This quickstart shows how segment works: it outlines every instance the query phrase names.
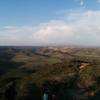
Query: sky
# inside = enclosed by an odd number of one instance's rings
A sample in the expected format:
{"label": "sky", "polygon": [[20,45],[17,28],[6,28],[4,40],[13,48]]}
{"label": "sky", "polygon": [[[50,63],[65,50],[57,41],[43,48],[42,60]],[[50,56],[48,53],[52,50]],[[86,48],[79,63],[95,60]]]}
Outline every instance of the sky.
{"label": "sky", "polygon": [[0,0],[0,45],[13,46],[42,46],[53,45],[80,46],[99,46],[100,48],[100,0]]}

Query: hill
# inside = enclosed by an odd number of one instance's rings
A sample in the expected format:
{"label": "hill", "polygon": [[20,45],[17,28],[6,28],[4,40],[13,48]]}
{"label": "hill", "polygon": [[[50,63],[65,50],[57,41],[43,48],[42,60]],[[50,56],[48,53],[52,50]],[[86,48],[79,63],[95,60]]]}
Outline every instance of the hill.
{"label": "hill", "polygon": [[[46,84],[46,85],[51,92],[56,91],[56,94],[59,95],[60,100],[100,100],[100,65],[100,48],[75,48],[55,47],[0,47],[0,100],[6,100],[6,94],[10,94],[7,90],[11,87],[17,92],[15,94],[16,100],[21,100],[19,99],[26,100],[41,100],[43,95],[43,85]],[[13,83],[17,83],[14,86]]]}

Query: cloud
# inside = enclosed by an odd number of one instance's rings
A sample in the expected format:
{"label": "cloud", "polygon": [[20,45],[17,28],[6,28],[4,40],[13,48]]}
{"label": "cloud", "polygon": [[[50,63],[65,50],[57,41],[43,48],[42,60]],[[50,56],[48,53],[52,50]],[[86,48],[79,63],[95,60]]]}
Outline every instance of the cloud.
{"label": "cloud", "polygon": [[37,30],[37,32],[36,30],[33,34],[33,36],[38,42],[38,40],[42,42],[40,43],[48,43],[46,44],[53,43],[63,43],[64,45],[65,41],[65,36],[67,38],[71,36],[71,34],[73,34],[72,30],[70,26],[66,25],[66,23],[65,23],[62,21],[63,22],[59,21],[50,21],[49,23],[45,23],[40,25]]}
{"label": "cloud", "polygon": [[58,20],[53,20],[53,19],[45,23],[40,23],[39,25],[35,26],[6,26],[1,29],[3,30],[0,30],[0,45],[46,45],[50,44],[57,45],[70,45],[87,46],[100,46],[100,11],[82,11],[84,12],[78,11],[70,11],[72,12],[67,12],[63,14],[61,14],[65,16]]}
{"label": "cloud", "polygon": [[84,5],[84,1],[80,1],[80,5],[83,6]]}
{"label": "cloud", "polygon": [[[66,45],[69,44],[77,45],[88,46],[99,46],[100,38],[100,19],[99,21],[100,15],[100,11],[87,11],[83,12],[77,12],[67,15],[67,17],[59,21],[51,21],[47,23],[43,24],[42,23],[36,32],[34,32],[34,37],[38,40],[42,42],[40,43],[45,43],[66,44]],[[70,22],[68,22],[68,18],[70,18]]]}
{"label": "cloud", "polygon": [[98,3],[100,3],[100,0],[97,0]]}
{"label": "cloud", "polygon": [[3,30],[0,30],[0,45],[29,45],[33,42],[32,39],[32,35],[34,28],[30,26],[5,26],[1,29]]}

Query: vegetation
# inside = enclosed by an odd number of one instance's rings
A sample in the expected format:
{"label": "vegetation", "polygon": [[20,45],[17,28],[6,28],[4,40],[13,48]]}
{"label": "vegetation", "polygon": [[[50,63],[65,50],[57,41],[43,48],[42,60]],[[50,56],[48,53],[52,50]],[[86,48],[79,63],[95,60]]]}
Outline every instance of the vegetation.
{"label": "vegetation", "polygon": [[[0,47],[0,100],[6,100],[6,96],[9,100],[12,100],[16,98],[16,100],[42,100],[43,92],[43,85],[46,84],[46,85],[53,94],[55,90],[60,100],[100,100],[100,49],[98,48],[59,48],[53,47],[55,48],[43,47]],[[9,91],[13,91],[14,94],[13,94]]]}

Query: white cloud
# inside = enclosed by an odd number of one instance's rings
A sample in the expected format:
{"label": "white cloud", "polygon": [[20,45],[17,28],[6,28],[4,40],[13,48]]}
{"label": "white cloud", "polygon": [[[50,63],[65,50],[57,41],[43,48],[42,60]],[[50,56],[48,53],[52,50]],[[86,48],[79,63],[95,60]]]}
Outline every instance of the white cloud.
{"label": "white cloud", "polygon": [[85,12],[75,12],[74,14],[74,12],[67,17],[66,18],[70,17],[71,18],[70,21],[72,18],[72,21],[68,22],[69,21],[65,19],[65,18],[60,21],[51,21],[42,25],[41,24],[41,28],[40,26],[39,29],[35,32],[34,33],[35,38],[40,41],[41,39],[41,43],[48,43],[69,44],[80,45],[89,46],[93,46],[98,45],[99,47],[100,37],[100,19],[99,21],[100,15],[100,11],[87,11]]}
{"label": "white cloud", "polygon": [[1,46],[3,44],[9,45],[7,44],[16,45],[41,45],[54,44],[58,44],[69,45],[69,44],[73,45],[88,46],[100,46],[100,11],[83,11],[85,12],[77,11],[71,11],[71,12],[66,14],[64,11],[64,19],[62,16],[62,19],[58,20],[51,20],[46,23],[42,23],[37,26],[19,26],[21,27],[15,26],[5,26],[0,32],[0,42]]}
{"label": "white cloud", "polygon": [[59,21],[61,22],[57,21],[51,21],[51,22],[43,24],[41,24],[37,30],[37,32],[36,30],[33,34],[34,38],[38,41],[38,40],[42,42],[43,43],[64,43],[65,41],[65,37],[67,37],[67,38],[71,36],[72,33],[73,35],[73,33],[70,26],[66,25],[66,23]]}
{"label": "white cloud", "polygon": [[21,27],[17,26],[5,26],[5,28],[4,26],[0,32],[0,44],[3,45],[29,45],[33,42],[32,39],[32,35],[34,28],[29,26],[19,26]]}

